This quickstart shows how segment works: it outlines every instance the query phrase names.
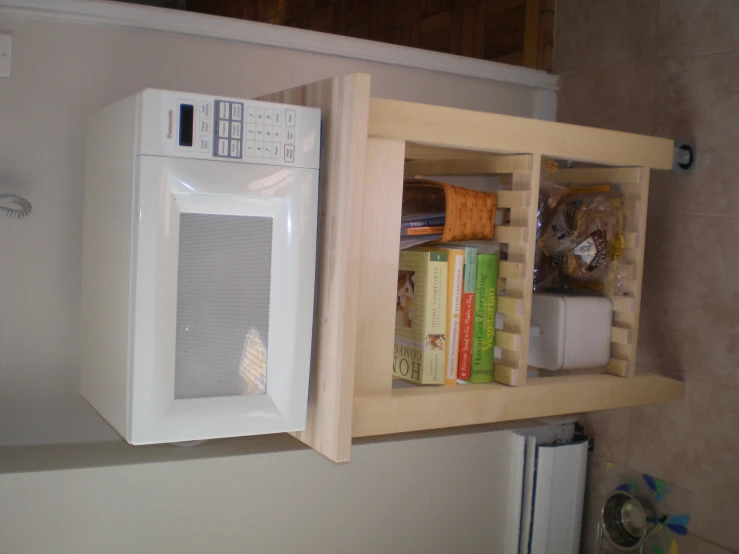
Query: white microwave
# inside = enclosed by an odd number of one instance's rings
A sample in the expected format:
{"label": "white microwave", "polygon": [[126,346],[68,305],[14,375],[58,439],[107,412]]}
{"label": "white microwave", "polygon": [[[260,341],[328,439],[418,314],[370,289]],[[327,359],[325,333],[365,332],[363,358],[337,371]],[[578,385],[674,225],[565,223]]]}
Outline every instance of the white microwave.
{"label": "white microwave", "polygon": [[175,442],[300,430],[305,427],[312,341],[320,148],[320,110],[240,99],[148,89],[94,113],[89,129],[85,178],[83,240],[81,394],[110,425],[131,444]]}

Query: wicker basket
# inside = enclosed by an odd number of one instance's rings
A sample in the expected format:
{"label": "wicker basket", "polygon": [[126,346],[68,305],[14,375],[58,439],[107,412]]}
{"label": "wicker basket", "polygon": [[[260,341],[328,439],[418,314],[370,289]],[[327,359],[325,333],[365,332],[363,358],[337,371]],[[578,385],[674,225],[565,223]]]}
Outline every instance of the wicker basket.
{"label": "wicker basket", "polygon": [[422,179],[406,179],[404,183],[403,198],[403,213],[445,211],[445,222],[443,235],[439,242],[445,242],[480,239],[490,239],[494,238],[495,216],[497,201],[495,193],[488,193],[464,188],[441,182]]}

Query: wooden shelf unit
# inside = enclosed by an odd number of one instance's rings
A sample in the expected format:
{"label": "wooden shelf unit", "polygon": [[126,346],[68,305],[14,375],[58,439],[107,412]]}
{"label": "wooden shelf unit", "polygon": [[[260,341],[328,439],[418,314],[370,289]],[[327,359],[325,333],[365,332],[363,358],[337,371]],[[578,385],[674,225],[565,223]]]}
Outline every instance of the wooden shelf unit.
{"label": "wooden shelf unit", "polygon": [[[349,461],[352,438],[517,420],[679,400],[684,396],[684,383],[656,375],[637,375],[636,358],[650,169],[672,169],[673,141],[663,139],[543,121],[369,97],[369,76],[354,74],[268,96],[264,99],[322,107],[323,116],[320,237],[314,353],[307,429],[295,436],[334,461]],[[504,329],[495,334],[501,357],[496,362],[496,384],[393,388],[392,361],[403,175],[486,177],[498,194],[499,208],[509,212],[509,222],[496,228],[496,240],[507,249],[508,259],[501,265],[499,310],[503,315]],[[626,197],[625,296],[613,297],[612,359],[607,367],[575,372],[546,372],[547,376],[527,379],[527,357],[531,311],[538,192],[541,178],[562,184],[617,183]],[[550,160],[579,162],[578,168],[552,170]]]}

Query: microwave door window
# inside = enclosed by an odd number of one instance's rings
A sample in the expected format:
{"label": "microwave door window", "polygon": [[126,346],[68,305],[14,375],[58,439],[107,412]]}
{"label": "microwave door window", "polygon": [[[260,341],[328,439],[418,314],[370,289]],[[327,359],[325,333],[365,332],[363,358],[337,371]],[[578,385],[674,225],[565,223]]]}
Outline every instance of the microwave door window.
{"label": "microwave door window", "polygon": [[176,399],[257,395],[267,393],[267,365],[273,224],[272,217],[189,213],[180,213],[174,389]]}

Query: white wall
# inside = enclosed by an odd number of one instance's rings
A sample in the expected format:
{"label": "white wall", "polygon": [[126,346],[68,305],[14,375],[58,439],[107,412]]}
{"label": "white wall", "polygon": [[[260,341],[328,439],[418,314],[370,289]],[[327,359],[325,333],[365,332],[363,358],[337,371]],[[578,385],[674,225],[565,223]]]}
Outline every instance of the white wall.
{"label": "white wall", "polygon": [[511,432],[485,433],[354,446],[351,464],[335,466],[310,450],[194,461],[4,475],[0,475],[0,552],[11,554],[67,553],[86,554],[288,553],[466,553],[502,554],[502,545],[510,532],[514,543],[518,528],[506,529],[503,523],[512,496],[520,502],[520,491],[509,491],[507,485]]}
{"label": "white wall", "polygon": [[[91,111],[148,86],[248,97],[356,70],[373,73],[373,95],[518,115],[531,116],[536,110],[534,90],[493,82],[223,41],[0,14],[0,31],[13,33],[12,77],[0,80],[0,190],[25,194],[35,205],[31,218],[22,221],[0,220],[0,445],[63,443],[106,440],[117,437],[78,395],[81,220],[86,115]],[[499,552],[505,535],[503,512],[508,508],[509,432],[498,432],[356,446],[349,465],[335,466],[309,450],[195,460],[0,475],[0,552],[12,554],[49,552],[102,553],[273,552]],[[34,457],[36,466],[55,467],[57,448],[74,449],[73,458],[84,457],[87,450],[71,447],[34,447],[32,457],[19,447],[4,450],[17,452],[16,471]]]}
{"label": "white wall", "polygon": [[78,395],[80,275],[85,126],[88,112],[149,86],[243,97],[251,97],[348,72],[372,73],[372,95],[527,116],[535,111],[535,89],[481,80],[228,41],[8,15],[0,12],[0,32],[13,33],[12,77],[0,79],[0,191],[24,194],[35,206],[31,218],[22,221],[0,220],[0,445],[90,441],[112,439],[116,436]]}

